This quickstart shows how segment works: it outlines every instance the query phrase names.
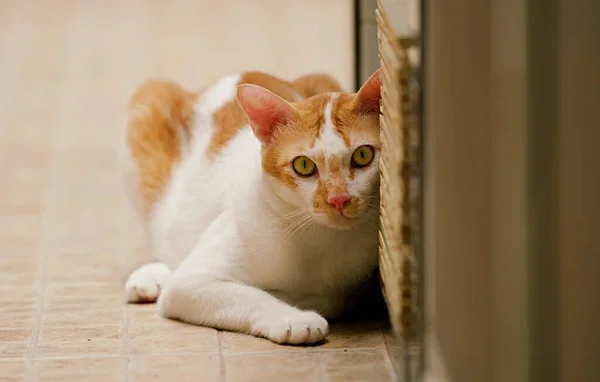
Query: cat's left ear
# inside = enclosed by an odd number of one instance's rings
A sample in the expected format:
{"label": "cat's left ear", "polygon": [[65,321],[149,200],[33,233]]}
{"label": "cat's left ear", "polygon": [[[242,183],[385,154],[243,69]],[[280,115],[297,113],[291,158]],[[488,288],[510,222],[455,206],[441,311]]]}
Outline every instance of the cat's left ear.
{"label": "cat's left ear", "polygon": [[379,68],[363,85],[357,93],[356,96],[357,108],[359,112],[370,113],[379,113],[380,109],[381,91],[381,71]]}
{"label": "cat's left ear", "polygon": [[238,102],[247,116],[251,125],[255,135],[263,145],[270,144],[277,127],[291,120],[297,116],[297,112],[295,108],[285,100],[268,90],[259,86],[250,84],[243,84],[238,87],[237,94]]}

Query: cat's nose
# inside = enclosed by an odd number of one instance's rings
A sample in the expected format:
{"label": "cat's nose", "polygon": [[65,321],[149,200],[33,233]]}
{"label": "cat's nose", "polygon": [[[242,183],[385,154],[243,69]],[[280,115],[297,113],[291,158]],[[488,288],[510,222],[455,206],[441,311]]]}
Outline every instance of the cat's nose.
{"label": "cat's nose", "polygon": [[349,194],[347,193],[343,193],[341,194],[329,194],[328,198],[327,199],[327,203],[338,210],[338,211],[342,212],[346,205],[350,202],[351,198]]}

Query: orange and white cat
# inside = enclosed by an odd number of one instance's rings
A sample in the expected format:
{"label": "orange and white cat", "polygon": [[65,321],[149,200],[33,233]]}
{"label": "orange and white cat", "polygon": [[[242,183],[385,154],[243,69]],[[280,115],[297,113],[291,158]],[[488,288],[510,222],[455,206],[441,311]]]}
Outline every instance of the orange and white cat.
{"label": "orange and white cat", "polygon": [[135,204],[140,212],[150,248],[159,262],[144,265],[130,275],[125,286],[129,302],[157,301],[162,316],[195,324],[248,333],[280,343],[305,344],[319,342],[328,334],[328,318],[339,316],[351,291],[372,275],[377,266],[380,138],[379,133],[380,77],[379,70],[354,94],[343,93],[336,81],[327,75],[315,74],[290,82],[259,72],[251,72],[225,77],[198,93],[189,92],[175,84],[164,81],[147,82],[136,91],[130,103],[127,142],[129,158],[126,175]]}

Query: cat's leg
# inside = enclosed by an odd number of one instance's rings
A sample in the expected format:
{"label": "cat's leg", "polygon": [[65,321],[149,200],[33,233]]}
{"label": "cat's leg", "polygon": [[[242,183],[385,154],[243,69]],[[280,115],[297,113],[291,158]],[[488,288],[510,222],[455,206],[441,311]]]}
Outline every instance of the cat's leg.
{"label": "cat's leg", "polygon": [[158,262],[144,265],[132,272],[129,276],[125,286],[125,294],[128,302],[134,303],[145,302],[152,302],[156,301],[171,275],[172,271],[167,265]]}
{"label": "cat's leg", "polygon": [[328,323],[323,317],[314,312],[300,310],[284,303],[263,290],[236,282],[219,280],[202,273],[186,272],[186,276],[176,275],[166,287],[159,300],[161,314],[166,317],[194,324],[212,327],[219,329],[242,332],[265,338],[277,343],[286,344],[308,344],[320,341],[328,334]]}
{"label": "cat's leg", "polygon": [[143,257],[143,261],[132,261],[143,265],[129,275],[125,288],[126,299],[130,302],[154,302],[172,272],[165,264],[155,262],[151,255],[153,251],[149,226],[152,214],[170,178],[172,169],[181,159],[187,151],[194,105],[196,95],[169,81],[151,80],[140,85],[129,99],[126,133],[121,152],[121,167],[126,193],[136,213],[135,228],[141,228],[144,235],[143,249],[140,253]]}
{"label": "cat's leg", "polygon": [[197,246],[192,253],[175,272],[159,298],[159,309],[163,316],[195,324],[233,331],[238,331],[266,338],[276,343],[299,344],[308,344],[320,341],[328,334],[328,323],[323,317],[313,311],[304,311],[289,305],[265,291],[236,281],[230,269],[244,269],[243,263],[229,264],[235,252],[242,250],[233,222],[218,218],[205,231]]}

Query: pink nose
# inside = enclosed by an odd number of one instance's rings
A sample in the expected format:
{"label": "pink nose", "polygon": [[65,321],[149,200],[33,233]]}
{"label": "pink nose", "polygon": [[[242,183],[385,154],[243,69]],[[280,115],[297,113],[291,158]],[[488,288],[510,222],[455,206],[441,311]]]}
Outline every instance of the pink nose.
{"label": "pink nose", "polygon": [[342,212],[344,208],[348,203],[351,199],[350,195],[346,193],[342,193],[344,194],[329,194],[328,198],[327,199],[327,203],[338,210],[338,211]]}

